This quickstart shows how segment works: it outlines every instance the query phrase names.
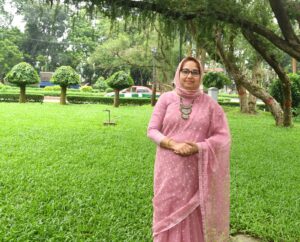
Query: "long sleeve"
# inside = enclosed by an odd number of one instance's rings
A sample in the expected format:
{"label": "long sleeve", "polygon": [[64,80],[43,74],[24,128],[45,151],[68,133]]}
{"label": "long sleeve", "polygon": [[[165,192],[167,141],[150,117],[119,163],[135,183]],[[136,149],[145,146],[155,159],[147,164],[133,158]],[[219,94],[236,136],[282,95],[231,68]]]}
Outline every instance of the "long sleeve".
{"label": "long sleeve", "polygon": [[147,136],[151,139],[158,145],[159,145],[161,141],[165,138],[165,134],[164,136],[161,131],[162,127],[163,120],[166,112],[167,107],[167,103],[166,94],[162,94],[164,95],[161,95],[156,104],[153,111],[152,116],[149,123],[147,132]]}

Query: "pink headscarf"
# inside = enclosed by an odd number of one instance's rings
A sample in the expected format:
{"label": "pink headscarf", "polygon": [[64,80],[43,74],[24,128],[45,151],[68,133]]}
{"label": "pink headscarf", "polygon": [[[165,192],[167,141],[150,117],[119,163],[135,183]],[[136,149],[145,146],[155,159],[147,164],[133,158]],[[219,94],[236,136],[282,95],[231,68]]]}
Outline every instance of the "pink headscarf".
{"label": "pink headscarf", "polygon": [[[202,79],[204,72],[203,68],[201,64],[198,60],[193,57],[186,57],[180,62],[177,68],[174,79],[175,86],[175,90],[178,95],[187,98],[194,98],[202,94],[199,88],[202,81]],[[180,73],[182,66],[185,61],[192,61],[196,62],[199,66],[200,68],[200,81],[199,86],[197,89],[193,90],[187,90],[182,87],[180,83]]]}

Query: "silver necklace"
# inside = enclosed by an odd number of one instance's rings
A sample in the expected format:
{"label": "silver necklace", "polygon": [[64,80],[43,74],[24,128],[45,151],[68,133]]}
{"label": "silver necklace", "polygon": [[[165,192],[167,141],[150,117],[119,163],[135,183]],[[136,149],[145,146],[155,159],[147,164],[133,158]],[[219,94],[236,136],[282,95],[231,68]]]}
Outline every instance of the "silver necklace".
{"label": "silver necklace", "polygon": [[189,119],[189,117],[192,111],[192,107],[195,99],[193,99],[191,104],[183,104],[183,100],[181,96],[180,98],[180,106],[181,118],[185,120]]}

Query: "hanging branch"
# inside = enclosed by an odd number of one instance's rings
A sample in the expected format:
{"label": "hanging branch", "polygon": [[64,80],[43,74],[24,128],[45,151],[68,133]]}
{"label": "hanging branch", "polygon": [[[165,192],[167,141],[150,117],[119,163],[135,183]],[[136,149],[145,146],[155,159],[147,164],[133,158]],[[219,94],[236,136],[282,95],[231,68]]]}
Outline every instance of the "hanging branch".
{"label": "hanging branch", "polygon": [[223,46],[221,38],[221,34],[219,30],[216,33],[216,45],[218,52],[219,55],[227,70],[237,83],[245,87],[250,93],[256,97],[261,99],[269,108],[276,122],[276,125],[280,126],[283,125],[283,113],[281,108],[278,102],[267,92],[261,87],[259,85],[249,82],[239,69],[239,68],[233,60],[232,62],[231,56],[226,53]]}

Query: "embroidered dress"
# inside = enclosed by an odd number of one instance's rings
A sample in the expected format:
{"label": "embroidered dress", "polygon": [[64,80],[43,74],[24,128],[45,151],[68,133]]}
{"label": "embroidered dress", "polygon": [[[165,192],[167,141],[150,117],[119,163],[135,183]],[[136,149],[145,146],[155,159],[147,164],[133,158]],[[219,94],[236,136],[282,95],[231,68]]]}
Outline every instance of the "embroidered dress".
{"label": "embroidered dress", "polygon": [[[148,128],[148,137],[158,144],[157,148],[154,171],[153,224],[153,236],[155,242],[208,242],[227,241],[229,237],[229,164],[230,136],[226,118],[222,109],[217,103],[204,93],[184,97],[185,104],[193,103],[191,114],[187,120],[181,118],[180,105],[180,97],[177,90],[170,92],[164,93],[159,99],[154,109]],[[197,144],[200,151],[196,154],[184,157],[176,154],[171,150],[160,148],[159,143],[166,137],[170,138],[177,142],[191,141]]]}

